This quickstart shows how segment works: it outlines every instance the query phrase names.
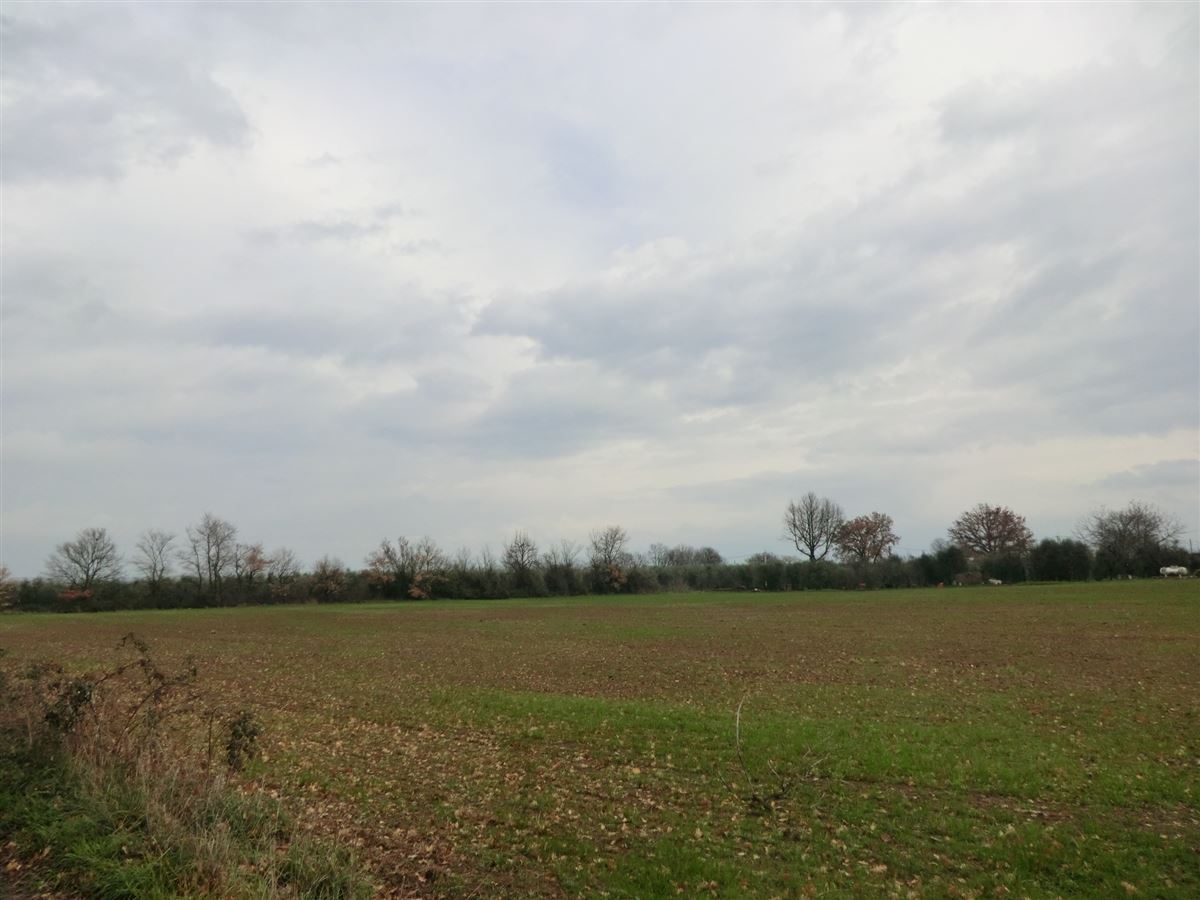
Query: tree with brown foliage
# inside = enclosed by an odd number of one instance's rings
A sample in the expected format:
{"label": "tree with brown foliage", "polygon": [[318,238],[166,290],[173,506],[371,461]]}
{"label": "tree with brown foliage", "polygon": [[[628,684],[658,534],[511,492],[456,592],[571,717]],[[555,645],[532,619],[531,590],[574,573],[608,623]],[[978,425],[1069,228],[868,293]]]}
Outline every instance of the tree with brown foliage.
{"label": "tree with brown foliage", "polygon": [[318,560],[314,567],[310,581],[310,595],[319,602],[331,602],[337,600],[345,589],[348,575],[344,566],[340,560],[326,556]]}
{"label": "tree with brown foliage", "polygon": [[233,574],[240,591],[244,594],[253,588],[259,576],[268,570],[270,561],[261,542],[251,544],[236,544],[233,560]]}
{"label": "tree with brown foliage", "polygon": [[1009,508],[981,503],[960,516],[948,530],[949,539],[964,550],[987,556],[1008,553],[1022,554],[1028,551],[1033,543],[1033,534],[1026,524],[1025,519]]}
{"label": "tree with brown foliage", "polygon": [[872,563],[887,555],[899,543],[900,537],[894,533],[892,518],[885,514],[873,512],[867,515],[859,516],[844,523],[839,530],[836,542],[838,553],[844,560],[861,563]]}

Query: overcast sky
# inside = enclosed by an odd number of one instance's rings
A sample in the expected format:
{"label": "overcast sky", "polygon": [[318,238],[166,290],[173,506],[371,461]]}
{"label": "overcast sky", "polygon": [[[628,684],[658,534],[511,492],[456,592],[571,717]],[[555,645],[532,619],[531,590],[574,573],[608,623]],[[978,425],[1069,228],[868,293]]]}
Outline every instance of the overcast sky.
{"label": "overcast sky", "polygon": [[19,575],[37,575],[54,546],[86,526],[106,526],[126,552],[149,526],[180,532],[208,510],[235,523],[244,539],[291,547],[307,563],[328,552],[355,566],[385,536],[429,534],[446,548],[498,546],[518,527],[545,542],[619,522],[639,549],[654,541],[711,544],[734,559],[761,549],[783,552],[781,517],[788,499],[814,489],[855,514],[878,510],[893,515],[904,552],[918,553],[978,501],[1013,506],[1040,536],[1068,535],[1086,511],[1142,498],[1174,513],[1200,544],[1200,66],[1197,4],[841,5],[70,5],[10,2],[3,9],[3,560]]}

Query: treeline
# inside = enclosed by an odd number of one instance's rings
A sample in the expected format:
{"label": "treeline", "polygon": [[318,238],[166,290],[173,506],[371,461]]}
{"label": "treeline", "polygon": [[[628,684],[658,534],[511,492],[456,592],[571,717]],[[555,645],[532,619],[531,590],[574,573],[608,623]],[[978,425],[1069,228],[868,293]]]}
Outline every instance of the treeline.
{"label": "treeline", "polygon": [[88,528],[56,548],[47,563],[45,577],[15,581],[0,569],[0,606],[24,610],[95,610],[196,607],[309,602],[327,603],[438,598],[498,599],[507,597],[653,593],[663,591],[772,591],[895,588],[1157,576],[1163,566],[1200,567],[1200,556],[1178,546],[1182,527],[1152,506],[1136,502],[1119,511],[1098,510],[1083,521],[1076,538],[1046,538],[1036,543],[1024,520],[1010,509],[981,504],[965,512],[927,552],[903,558],[892,551],[899,541],[889,516],[876,512],[848,520],[834,502],[811,493],[788,505],[783,524],[786,535],[800,553],[799,558],[762,552],[740,561],[728,561],[713,547],[651,545],[646,553],[634,553],[624,528],[612,525],[593,532],[585,546],[564,540],[543,549],[523,531],[512,535],[498,554],[491,551],[446,553],[431,538],[383,540],[358,569],[326,556],[304,571],[287,547],[267,552],[261,543],[241,543],[235,525],[208,513],[180,536],[155,529],[143,534],[126,560],[103,528]]}

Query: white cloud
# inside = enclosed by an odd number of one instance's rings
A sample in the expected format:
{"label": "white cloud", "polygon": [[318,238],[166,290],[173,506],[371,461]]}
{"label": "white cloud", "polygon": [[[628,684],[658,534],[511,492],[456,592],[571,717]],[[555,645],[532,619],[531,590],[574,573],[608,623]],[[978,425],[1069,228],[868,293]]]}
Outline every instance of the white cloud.
{"label": "white cloud", "polygon": [[711,542],[732,555],[774,546],[787,497],[814,488],[853,509],[890,511],[909,551],[922,549],[961,510],[980,501],[1011,503],[1042,533],[1064,533],[1087,508],[1137,495],[1169,507],[1200,538],[1195,471],[1182,463],[1200,454],[1199,115],[1195,9],[1180,5],[1021,6],[536,7],[14,6],[4,16],[4,558],[18,573],[35,574],[52,545],[87,524],[108,525],[128,547],[142,527],[180,528],[209,508],[267,542],[356,561],[384,534],[428,532],[448,545],[495,543],[515,527],[580,539],[593,525],[620,520],[638,540]]}

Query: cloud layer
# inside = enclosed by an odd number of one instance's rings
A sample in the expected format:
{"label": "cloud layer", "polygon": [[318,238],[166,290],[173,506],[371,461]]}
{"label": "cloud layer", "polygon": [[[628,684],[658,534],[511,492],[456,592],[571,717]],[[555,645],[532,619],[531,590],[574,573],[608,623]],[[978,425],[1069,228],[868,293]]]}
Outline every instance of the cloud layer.
{"label": "cloud layer", "polygon": [[1040,534],[1067,534],[1086,510],[1138,497],[1164,506],[1200,539],[1200,90],[1196,9],[1185,5],[634,7],[20,5],[3,14],[3,558],[18,574],[37,574],[52,546],[86,525],[107,526],[127,548],[144,527],[180,529],[208,509],[236,522],[247,537],[356,563],[383,535],[429,533],[447,546],[497,544],[518,527],[548,541],[620,521],[640,543],[712,543],[731,556],[778,548],[785,502],[811,488],[850,510],[892,513],[906,551],[918,552],[977,501],[1013,505]]}

